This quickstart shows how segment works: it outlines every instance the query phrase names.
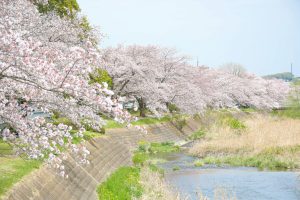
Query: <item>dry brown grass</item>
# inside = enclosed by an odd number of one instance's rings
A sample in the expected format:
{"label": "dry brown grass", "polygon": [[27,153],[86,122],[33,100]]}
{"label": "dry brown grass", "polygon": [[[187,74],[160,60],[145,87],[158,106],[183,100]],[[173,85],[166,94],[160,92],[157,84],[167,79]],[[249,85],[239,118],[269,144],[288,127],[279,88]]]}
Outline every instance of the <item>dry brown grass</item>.
{"label": "dry brown grass", "polygon": [[286,119],[257,114],[249,117],[244,120],[243,121],[247,128],[239,134],[232,130],[228,127],[220,126],[212,126],[208,132],[206,140],[199,142],[191,148],[190,152],[195,155],[202,157],[207,155],[216,154],[250,153],[254,154],[262,151],[268,148],[277,147],[284,147],[300,145],[300,120],[294,119]]}
{"label": "dry brown grass", "polygon": [[[183,196],[178,193],[180,192],[177,192],[169,185],[164,181],[164,179],[160,173],[151,171],[149,168],[145,167],[141,169],[141,183],[144,189],[143,196],[138,200],[188,200],[190,199],[187,195]],[[232,193],[221,187],[217,187],[214,191],[214,199],[217,200],[237,200],[236,196]],[[197,194],[198,198],[198,200],[209,200],[209,198],[204,195],[200,190]]]}
{"label": "dry brown grass", "polygon": [[144,200],[178,200],[185,199],[187,200],[187,198],[181,197],[180,196],[178,192],[174,192],[170,186],[165,182],[161,174],[160,173],[151,171],[149,168],[145,167],[141,169],[141,183],[144,189],[144,191],[143,196],[139,199]]}

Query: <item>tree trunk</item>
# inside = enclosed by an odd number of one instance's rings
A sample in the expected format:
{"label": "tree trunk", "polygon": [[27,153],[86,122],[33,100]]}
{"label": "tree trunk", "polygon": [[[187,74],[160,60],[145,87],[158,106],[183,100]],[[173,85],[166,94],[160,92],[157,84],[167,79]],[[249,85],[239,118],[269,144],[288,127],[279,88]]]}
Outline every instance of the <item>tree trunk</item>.
{"label": "tree trunk", "polygon": [[138,101],[140,113],[140,117],[146,117],[146,105],[143,99],[144,98],[138,98]]}

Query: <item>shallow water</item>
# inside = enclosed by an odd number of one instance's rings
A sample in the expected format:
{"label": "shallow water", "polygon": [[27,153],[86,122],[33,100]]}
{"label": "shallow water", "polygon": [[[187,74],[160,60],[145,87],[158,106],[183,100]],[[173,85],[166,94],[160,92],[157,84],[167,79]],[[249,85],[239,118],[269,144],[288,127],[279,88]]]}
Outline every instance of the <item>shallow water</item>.
{"label": "shallow water", "polygon": [[[169,161],[158,165],[166,170],[166,180],[181,193],[189,196],[193,199],[197,199],[197,192],[200,192],[211,199],[213,199],[215,191],[225,190],[232,197],[236,197],[237,199],[248,200],[300,200],[300,175],[294,172],[282,171],[260,171],[255,168],[245,167],[218,167],[210,165],[199,167],[194,167],[193,164],[194,158],[181,153],[177,153],[163,157]],[[177,171],[173,171],[174,168],[181,168]]]}

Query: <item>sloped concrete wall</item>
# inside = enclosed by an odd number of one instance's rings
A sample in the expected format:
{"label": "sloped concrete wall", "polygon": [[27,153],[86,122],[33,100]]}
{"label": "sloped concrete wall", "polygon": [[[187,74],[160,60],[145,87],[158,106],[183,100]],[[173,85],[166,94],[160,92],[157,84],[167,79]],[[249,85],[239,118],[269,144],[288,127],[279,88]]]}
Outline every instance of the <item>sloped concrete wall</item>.
{"label": "sloped concrete wall", "polygon": [[96,191],[97,186],[107,178],[113,171],[122,166],[128,166],[132,165],[132,151],[136,148],[139,141],[159,142],[170,141],[177,142],[182,140],[188,135],[197,130],[199,126],[199,121],[190,119],[184,128],[180,132],[172,123],[168,123],[152,125],[147,126],[148,134],[142,133],[133,128],[127,129],[123,128],[119,129],[114,129],[108,130],[106,135],[102,137],[93,139],[85,143],[91,154],[89,158],[90,164],[86,166],[77,165],[72,157],[70,155],[64,163],[69,176],[69,179],[64,179],[56,175],[54,171],[44,166],[32,173],[17,184],[13,188],[4,199],[15,200],[94,200],[98,199]]}

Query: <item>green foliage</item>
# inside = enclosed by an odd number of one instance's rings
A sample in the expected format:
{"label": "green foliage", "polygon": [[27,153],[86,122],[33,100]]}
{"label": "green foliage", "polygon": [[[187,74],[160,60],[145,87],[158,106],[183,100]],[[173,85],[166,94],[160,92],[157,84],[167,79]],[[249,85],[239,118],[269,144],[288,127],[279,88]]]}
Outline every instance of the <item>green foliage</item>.
{"label": "green foliage", "polygon": [[167,105],[168,110],[172,113],[175,113],[180,111],[180,110],[175,104],[169,103]]}
{"label": "green foliage", "polygon": [[79,19],[80,21],[79,25],[82,31],[83,32],[79,34],[79,38],[83,41],[88,38],[89,38],[89,41],[92,42],[92,43],[95,47],[98,43],[97,37],[90,37],[90,33],[92,33],[93,28],[91,26],[87,18],[87,17],[83,16],[85,17],[83,17]]}
{"label": "green foliage", "polygon": [[188,139],[192,140],[196,140],[201,139],[205,137],[206,133],[204,130],[200,129],[199,130],[191,134],[188,138]]}
{"label": "green foliage", "polygon": [[247,127],[243,124],[244,123],[238,120],[239,119],[232,118],[228,118],[226,123],[227,123],[228,126],[233,129],[237,130],[241,130],[246,128]]}
{"label": "green foliage", "polygon": [[76,0],[48,0],[48,3],[44,5],[36,0],[34,1],[38,8],[39,12],[44,14],[50,12],[54,11],[55,12],[61,17],[67,17],[74,18],[76,14],[76,12],[80,11],[80,8]]}
{"label": "green foliage", "polygon": [[200,167],[204,165],[204,162],[201,160],[195,160],[194,163],[195,168],[196,167]]}
{"label": "green foliage", "polygon": [[101,83],[106,82],[108,84],[108,88],[111,89],[113,86],[113,82],[111,77],[106,70],[98,68],[93,74],[90,74],[90,84],[96,83],[103,84]]}
{"label": "green foliage", "polygon": [[149,159],[149,155],[145,153],[141,152],[136,152],[133,156],[132,160],[135,165],[143,166],[148,159]]}
{"label": "green foliage", "polygon": [[16,183],[22,179],[22,177],[28,174],[35,169],[38,169],[41,164],[41,161],[33,160],[25,160],[18,157],[19,158],[0,157],[0,198],[6,192]]}
{"label": "green foliage", "polygon": [[173,171],[177,171],[181,169],[180,168],[179,166],[174,166],[173,169]]}
{"label": "green foliage", "polygon": [[151,145],[147,142],[145,141],[141,141],[137,144],[140,145],[138,147],[138,151],[141,152],[149,152],[149,149]]}
{"label": "green foliage", "polygon": [[140,169],[136,167],[121,167],[116,171],[103,183],[98,187],[97,191],[99,199],[104,200],[129,200],[140,197],[142,195],[143,189],[140,183],[139,184],[140,176]]}

